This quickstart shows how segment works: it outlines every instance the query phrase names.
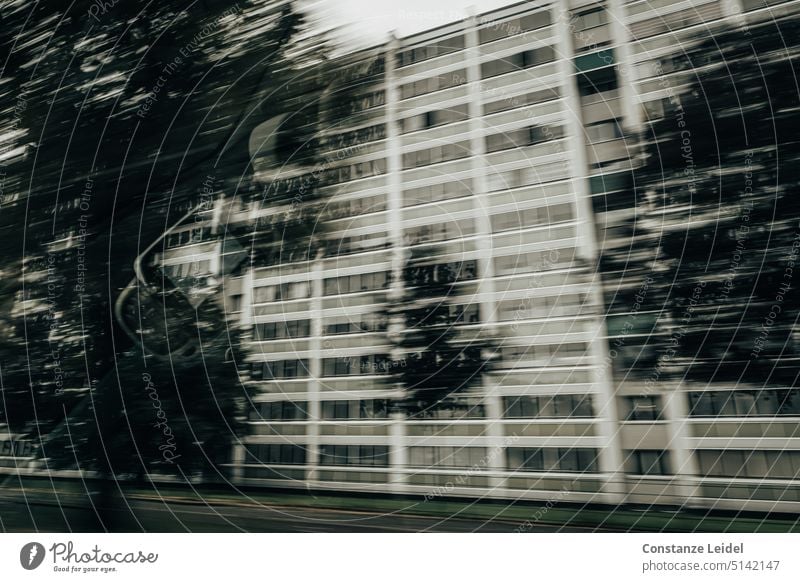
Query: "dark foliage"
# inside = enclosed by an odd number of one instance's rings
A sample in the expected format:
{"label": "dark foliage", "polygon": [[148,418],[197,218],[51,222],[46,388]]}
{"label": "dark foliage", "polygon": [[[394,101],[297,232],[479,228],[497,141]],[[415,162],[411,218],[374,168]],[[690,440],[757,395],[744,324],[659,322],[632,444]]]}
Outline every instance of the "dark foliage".
{"label": "dark foliage", "polygon": [[390,379],[403,388],[405,395],[399,406],[414,415],[424,416],[440,409],[457,405],[457,396],[476,386],[480,386],[483,374],[489,371],[493,353],[492,342],[475,331],[462,329],[465,323],[463,306],[458,305],[459,296],[456,284],[475,275],[465,273],[466,267],[462,264],[436,262],[436,252],[416,250],[407,260],[402,270],[402,296],[391,304],[388,315],[396,331],[393,335],[395,351],[390,370]]}
{"label": "dark foliage", "polygon": [[800,96],[798,81],[800,44],[800,21],[793,19],[717,31],[679,57],[685,67],[696,67],[688,90],[671,98],[663,118],[650,124],[645,136],[645,160],[635,175],[635,186],[640,202],[636,232],[638,247],[656,249],[655,262],[632,265],[654,277],[646,302],[659,315],[651,344],[655,347],[647,366],[639,364],[639,373],[654,380],[683,379],[700,382],[743,382],[784,386],[796,383],[800,349],[797,321],[800,311],[796,264],[800,251]]}

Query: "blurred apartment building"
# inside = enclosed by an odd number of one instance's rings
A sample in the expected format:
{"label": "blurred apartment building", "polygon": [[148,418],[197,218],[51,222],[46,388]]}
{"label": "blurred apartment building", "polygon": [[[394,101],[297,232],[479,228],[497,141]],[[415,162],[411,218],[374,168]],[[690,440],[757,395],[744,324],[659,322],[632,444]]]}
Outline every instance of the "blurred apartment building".
{"label": "blurred apartment building", "polygon": [[[607,317],[598,261],[602,253],[631,252],[626,224],[636,207],[630,186],[636,143],[628,137],[667,112],[670,97],[689,82],[692,72],[679,67],[681,45],[703,36],[714,22],[742,22],[796,10],[799,3],[768,0],[656,0],[591,2],[564,0],[557,2],[523,2],[342,58],[342,76],[357,80],[358,89],[342,115],[330,116],[320,129],[323,167],[275,167],[261,152],[277,122],[267,121],[253,136],[254,167],[266,191],[318,171],[329,202],[325,216],[328,245],[322,258],[302,261],[302,249],[283,248],[284,260],[271,265],[238,262],[243,248],[224,233],[247,224],[269,230],[270,215],[280,211],[263,200],[219,203],[169,232],[158,262],[172,280],[223,275],[226,311],[249,335],[248,369],[242,373],[253,399],[249,434],[234,451],[233,474],[240,484],[361,491],[608,503],[644,503],[755,510],[795,510],[800,506],[798,410],[776,407],[777,396],[765,390],[755,394],[729,386],[659,385],[656,390],[615,375],[620,354],[609,346],[622,333],[631,347],[636,332],[624,327],[625,313]],[[464,334],[488,328],[500,339],[500,361],[480,387],[459,395],[462,406],[411,419],[390,411],[389,401],[399,396],[382,374],[389,349],[385,319],[381,317],[407,248],[436,247],[439,262],[464,265],[454,322]],[[609,274],[605,287],[639,286],[642,280]]]}

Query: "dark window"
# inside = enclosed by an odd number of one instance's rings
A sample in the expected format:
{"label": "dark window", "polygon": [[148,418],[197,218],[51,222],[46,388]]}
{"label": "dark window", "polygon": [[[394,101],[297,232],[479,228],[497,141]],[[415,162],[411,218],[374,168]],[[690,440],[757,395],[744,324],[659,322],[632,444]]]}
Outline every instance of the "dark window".
{"label": "dark window", "polygon": [[555,60],[555,52],[552,46],[546,46],[514,54],[508,57],[486,62],[481,65],[481,77],[485,79],[515,71],[536,66],[550,62]]}
{"label": "dark window", "polygon": [[322,416],[323,420],[330,420],[383,419],[387,417],[388,411],[388,400],[377,399],[375,400],[348,400],[326,401],[322,402]]}
{"label": "dark window", "polygon": [[625,416],[626,420],[644,421],[645,420],[661,420],[661,400],[660,396],[626,396],[624,399],[626,407]]}
{"label": "dark window", "polygon": [[268,402],[260,404],[260,410],[252,410],[250,414],[250,420],[296,421],[307,419],[307,403],[303,401],[279,401],[277,402]]}
{"label": "dark window", "polygon": [[308,378],[308,364],[307,360],[289,360],[285,361],[257,362],[253,364],[252,373],[253,379],[271,380],[275,379]]}
{"label": "dark window", "polygon": [[548,447],[544,448],[510,447],[506,449],[508,470],[531,471],[578,472],[597,472],[597,449],[583,448],[562,448]]}
{"label": "dark window", "polygon": [[465,45],[465,40],[463,35],[458,36],[438,41],[437,43],[422,47],[418,47],[404,51],[398,54],[398,64],[400,68],[414,63],[444,55],[463,49]]}
{"label": "dark window", "polygon": [[604,92],[616,89],[618,85],[614,67],[606,67],[583,73],[577,74],[578,86],[581,97]]}
{"label": "dark window", "polygon": [[627,466],[628,464],[627,472],[632,474],[641,475],[668,475],[672,473],[669,464],[669,452],[657,450],[635,450],[628,453]]}
{"label": "dark window", "polygon": [[570,395],[540,396],[513,396],[504,398],[505,418],[536,418],[559,417],[593,417],[592,402],[592,395],[572,394]]}
{"label": "dark window", "polygon": [[534,145],[563,137],[564,133],[564,126],[532,126],[528,127],[486,136],[486,148],[489,153],[508,149]]}
{"label": "dark window", "polygon": [[323,376],[373,375],[385,374],[388,370],[388,361],[387,356],[380,354],[367,355],[338,358],[326,358],[322,360],[322,364]]}
{"label": "dark window", "polygon": [[305,464],[306,458],[306,452],[304,447],[300,445],[280,444],[262,444],[254,445],[250,444],[245,446],[245,463],[254,464],[254,463],[277,464]]}
{"label": "dark window", "polygon": [[763,389],[759,390],[717,391],[695,392],[688,393],[690,412],[690,416],[800,416],[800,389]]}
{"label": "dark window", "polygon": [[365,273],[365,274],[325,279],[323,292],[325,296],[365,291],[372,291],[385,288],[388,283],[388,272],[378,272],[376,273]]}
{"label": "dark window", "polygon": [[632,190],[632,173],[629,171],[619,173],[594,176],[590,178],[590,188],[592,194],[608,193],[620,190]]}
{"label": "dark window", "polygon": [[320,446],[319,465],[352,465],[375,466],[388,466],[388,446],[366,445],[338,445],[322,444]]}
{"label": "dark window", "polygon": [[601,51],[576,57],[574,61],[574,65],[577,72],[584,72],[603,67],[616,64],[615,57],[613,49],[606,49]]}

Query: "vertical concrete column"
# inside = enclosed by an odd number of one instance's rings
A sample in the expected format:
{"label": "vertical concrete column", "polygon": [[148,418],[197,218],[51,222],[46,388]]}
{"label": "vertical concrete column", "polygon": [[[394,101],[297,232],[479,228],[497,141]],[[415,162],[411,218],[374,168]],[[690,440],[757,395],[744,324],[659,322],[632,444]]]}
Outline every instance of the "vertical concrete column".
{"label": "vertical concrete column", "polygon": [[741,0],[723,0],[721,4],[722,11],[725,17],[730,20],[732,24],[741,25],[745,24],[745,19]]}
{"label": "vertical concrete column", "polygon": [[[623,117],[622,124],[625,129],[634,132],[639,130],[642,122],[642,107],[638,99],[634,83],[637,80],[633,64],[630,36],[626,23],[626,12],[622,0],[607,0],[606,9],[608,13],[614,53],[614,61],[622,107]],[[635,146],[631,141],[629,147]]]}
{"label": "vertical concrete column", "polygon": [[406,434],[407,425],[405,412],[393,412],[389,414],[390,421],[388,433],[389,439],[389,463],[390,467],[389,480],[389,487],[391,492],[396,493],[401,493],[405,491],[405,486],[407,485],[408,449]]}
{"label": "vertical concrete column", "polygon": [[219,193],[214,203],[214,204],[211,222],[212,232],[220,232],[219,231],[225,206],[229,203],[223,193]]}
{"label": "vertical concrete column", "polygon": [[[391,279],[388,298],[391,303],[403,294],[402,270],[408,255],[403,235],[402,222],[403,195],[402,170],[402,151],[399,124],[401,110],[400,97],[400,81],[396,68],[399,43],[393,33],[386,47],[384,88],[386,97],[385,101],[387,172],[387,197],[388,219],[387,227],[392,250],[391,261]],[[406,415],[401,412],[392,412],[390,416],[389,433],[389,487],[392,492],[403,492],[407,481],[408,452],[406,442]],[[390,335],[398,332],[401,323],[390,320],[388,330]],[[403,356],[395,351],[392,357],[396,359]]]}
{"label": "vertical concrete column", "polygon": [[385,76],[384,80],[385,98],[387,181],[388,235],[392,246],[390,299],[401,296],[402,290],[402,271],[406,258],[406,250],[403,237],[402,222],[402,210],[403,206],[402,195],[402,150],[399,130],[400,108],[400,84],[396,69],[396,55],[399,44],[393,34],[385,51]]}
{"label": "vertical concrete column", "polygon": [[214,244],[214,250],[210,260],[209,271],[220,280],[223,278],[222,267],[222,257],[223,245],[222,241],[219,241]]}
{"label": "vertical concrete column", "polygon": [[662,392],[664,415],[668,421],[669,439],[668,449],[671,455],[670,462],[675,475],[673,493],[678,497],[674,499],[675,504],[683,504],[692,499],[697,493],[693,478],[699,471],[696,458],[689,444],[691,439],[687,393],[681,386],[677,386],[672,389]]}
{"label": "vertical concrete column", "polygon": [[321,390],[320,379],[322,375],[321,340],[323,327],[322,322],[323,270],[322,259],[317,257],[312,264],[310,276],[311,292],[310,306],[311,320],[309,344],[309,378],[307,384],[307,412],[308,416],[306,426],[306,464],[308,468],[306,475],[307,484],[311,484],[318,480],[319,445],[321,412],[320,395]]}
{"label": "vertical concrete column", "polygon": [[245,449],[243,444],[239,440],[233,445],[231,462],[232,464],[231,479],[234,484],[240,484],[243,478],[243,465],[245,461]]}
{"label": "vertical concrete column", "polygon": [[467,88],[469,119],[469,139],[471,151],[474,219],[476,223],[478,259],[478,292],[481,297],[481,322],[492,328],[497,322],[494,300],[495,284],[494,275],[492,231],[490,216],[490,205],[487,194],[488,188],[487,174],[490,170],[486,157],[485,136],[486,131],[483,119],[480,60],[480,49],[477,28],[477,19],[474,13],[465,19],[465,67],[467,74]]}
{"label": "vertical concrete column", "polygon": [[251,325],[253,321],[253,299],[254,271],[253,267],[249,267],[243,276],[241,292],[242,296],[241,303],[240,321],[239,322],[242,327],[245,327]]}
{"label": "vertical concrete column", "polygon": [[[253,323],[253,310],[252,303],[254,279],[253,268],[249,267],[242,278],[241,297],[242,295],[238,325],[242,330]],[[232,473],[232,478],[234,483],[238,483],[243,477],[243,469],[242,465],[245,461],[245,453],[243,445],[237,440],[233,445],[231,461],[233,466]]]}
{"label": "vertical concrete column", "polygon": [[[471,150],[474,219],[476,223],[478,261],[478,285],[477,292],[480,299],[480,317],[483,325],[482,332],[494,336],[497,324],[493,254],[493,245],[487,175],[490,170],[486,157],[485,136],[485,127],[483,119],[483,102],[480,60],[481,53],[478,34],[478,24],[474,8],[470,8],[464,23],[465,43],[465,65],[467,80],[470,146]],[[492,472],[505,469],[505,456],[501,451],[505,441],[502,402],[498,387],[490,376],[482,375],[482,386],[487,425],[484,440],[487,452],[486,465]],[[492,488],[501,487],[503,479],[499,477],[491,477],[488,482]]]}
{"label": "vertical concrete column", "polygon": [[[562,87],[567,110],[566,128],[567,140],[567,154],[575,197],[577,228],[577,257],[587,266],[586,281],[590,286],[588,302],[600,308],[601,314],[605,313],[602,282],[597,265],[599,250],[596,237],[594,217],[587,178],[588,164],[582,120],[581,102],[576,81],[572,32],[569,23],[569,0],[558,0],[556,20],[558,42],[556,50],[560,75],[564,82]],[[619,424],[616,399],[616,392],[609,368],[605,364],[609,349],[605,320],[602,314],[591,325],[592,334],[588,356],[592,366],[591,373],[594,393],[595,431],[601,442],[598,462],[604,481],[602,501],[617,503],[623,501],[625,490],[622,454],[619,442]]]}

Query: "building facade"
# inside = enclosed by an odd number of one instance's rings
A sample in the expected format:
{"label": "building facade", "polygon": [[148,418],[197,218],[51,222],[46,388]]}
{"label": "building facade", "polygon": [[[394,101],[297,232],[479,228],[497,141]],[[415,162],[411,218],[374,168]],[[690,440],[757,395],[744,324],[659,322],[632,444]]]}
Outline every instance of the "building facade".
{"label": "building facade", "polygon": [[[228,194],[168,232],[157,262],[173,280],[210,276],[221,279],[227,313],[248,339],[249,357],[242,377],[252,398],[248,435],[235,448],[231,472],[240,484],[389,493],[548,500],[587,503],[634,503],[795,512],[800,506],[800,406],[776,408],[777,395],[726,386],[646,385],[618,378],[616,360],[633,340],[621,314],[608,314],[598,262],[602,255],[628,249],[627,222],[636,207],[629,183],[637,145],[628,137],[668,111],[669,102],[692,78],[677,64],[679,47],[724,21],[739,22],[797,11],[799,3],[764,0],[563,1],[524,2],[389,43],[350,57],[341,74],[358,88],[341,115],[329,116],[319,129],[320,167],[276,167],[265,153],[276,122],[268,121],[252,138],[253,167],[265,193],[261,198]],[[401,395],[384,377],[389,350],[384,310],[396,287],[407,248],[436,247],[439,262],[463,265],[453,322],[465,336],[485,328],[499,339],[500,361],[479,386],[457,396],[464,406],[413,419],[392,411],[390,403]],[[271,216],[286,210],[269,204],[269,192],[315,172],[325,199],[325,251],[311,258],[305,250],[283,246],[280,260],[261,265],[239,260],[242,246],[227,244],[226,231],[250,225],[254,232],[270,228]],[[644,280],[607,277],[604,286],[638,288]]]}

